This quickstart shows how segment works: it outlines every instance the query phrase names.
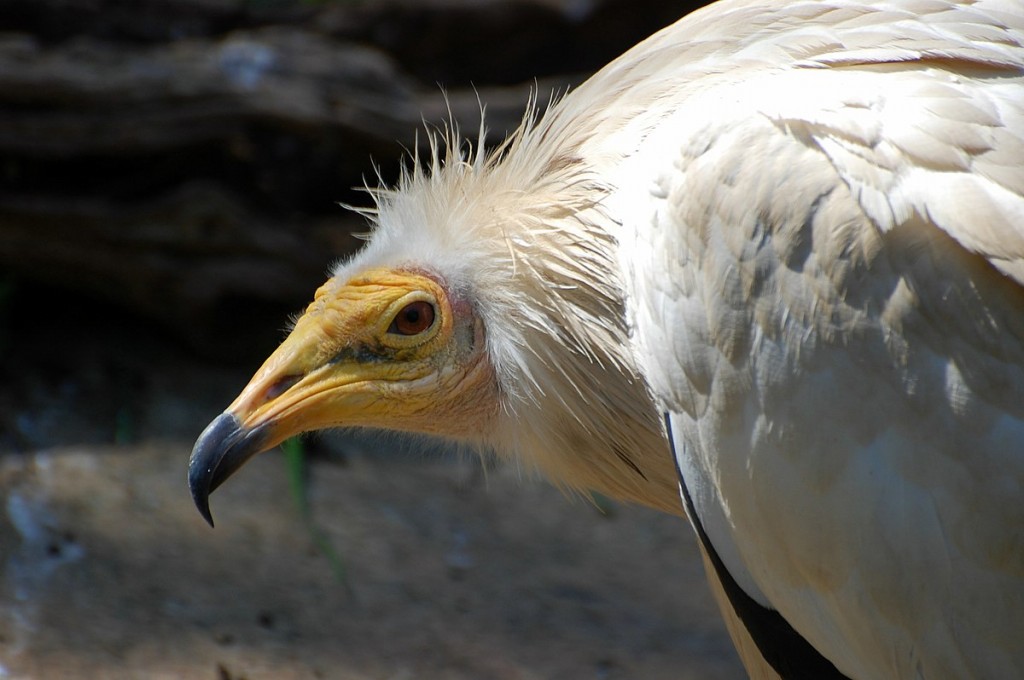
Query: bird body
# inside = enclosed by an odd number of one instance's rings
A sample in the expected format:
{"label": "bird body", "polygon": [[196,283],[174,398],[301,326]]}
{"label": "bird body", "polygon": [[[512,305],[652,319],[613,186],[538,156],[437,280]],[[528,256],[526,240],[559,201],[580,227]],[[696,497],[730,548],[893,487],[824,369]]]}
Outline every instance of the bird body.
{"label": "bird body", "polygon": [[438,434],[466,441],[542,471],[557,483],[682,513],[678,480],[730,624],[749,671],[784,677],[825,677],[765,636],[744,612],[761,611],[839,678],[1010,678],[1024,675],[1024,6],[1014,1],[768,2],[726,0],[694,13],[635,47],[517,131],[493,154],[435,138],[426,170],[417,161],[394,189],[376,191],[375,230],[365,249],[337,268],[286,341],[197,444],[189,469],[193,495],[208,517],[207,495],[252,454],[297,431],[333,425],[371,425]]}

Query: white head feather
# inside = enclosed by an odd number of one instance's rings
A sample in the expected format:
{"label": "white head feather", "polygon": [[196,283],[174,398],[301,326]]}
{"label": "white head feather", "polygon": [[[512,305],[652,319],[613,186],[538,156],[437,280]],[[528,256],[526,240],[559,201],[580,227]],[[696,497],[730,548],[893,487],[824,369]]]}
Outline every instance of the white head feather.
{"label": "white head feather", "polygon": [[416,269],[434,272],[454,294],[469,301],[485,325],[488,356],[498,380],[499,416],[490,431],[481,432],[477,443],[542,470],[550,478],[571,487],[595,489],[679,512],[675,478],[653,400],[637,369],[630,348],[612,230],[599,205],[607,190],[572,153],[573,144],[552,143],[559,130],[548,121],[538,125],[533,102],[522,124],[501,146],[489,153],[483,150],[484,126],[475,147],[460,141],[456,127],[429,133],[430,157],[425,169],[416,156],[394,189],[371,190],[378,207],[368,212],[375,226],[367,246],[333,273],[343,281],[364,270],[382,267]]}

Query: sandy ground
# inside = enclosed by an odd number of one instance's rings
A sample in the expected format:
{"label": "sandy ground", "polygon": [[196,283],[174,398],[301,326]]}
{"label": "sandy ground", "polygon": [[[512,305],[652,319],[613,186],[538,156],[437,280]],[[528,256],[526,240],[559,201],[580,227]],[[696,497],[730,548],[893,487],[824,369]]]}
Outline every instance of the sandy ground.
{"label": "sandy ground", "polygon": [[[162,331],[137,325],[115,311],[90,310],[53,315],[53,324],[8,324],[0,363],[0,678],[195,678],[212,680],[327,679],[719,679],[744,677],[707,588],[691,530],[682,519],[614,504],[605,512],[506,467],[484,470],[478,460],[423,452],[391,440],[332,435],[313,441],[308,488],[312,515],[348,568],[347,583],[341,582],[301,519],[279,450],[256,458],[211,497],[216,529],[208,528],[192,505],[184,479],[193,437],[228,403],[261,359],[262,348],[239,365],[196,358],[167,340]],[[9,317],[23,320],[29,311],[14,307]]]}
{"label": "sandy ground", "polygon": [[338,579],[302,524],[287,486],[282,455],[270,454],[256,460],[212,498],[217,528],[207,528],[193,508],[184,485],[186,445],[152,444],[138,447],[61,449],[3,458],[0,475],[7,501],[0,534],[4,563],[0,649],[4,678],[209,678],[213,680],[275,678],[736,678],[742,675],[706,588],[688,528],[678,519],[635,508],[616,507],[604,515],[586,503],[570,502],[545,484],[520,480],[513,470],[490,470],[484,478],[474,461],[353,456],[346,465],[316,463],[310,491],[315,516],[346,563],[349,589]]}

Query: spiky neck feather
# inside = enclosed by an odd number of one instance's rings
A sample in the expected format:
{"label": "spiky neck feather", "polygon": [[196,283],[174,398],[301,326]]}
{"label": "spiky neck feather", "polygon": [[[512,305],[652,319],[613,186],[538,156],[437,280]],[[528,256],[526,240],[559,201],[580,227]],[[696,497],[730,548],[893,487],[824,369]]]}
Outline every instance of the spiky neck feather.
{"label": "spiky neck feather", "polygon": [[503,456],[534,466],[559,485],[582,491],[590,490],[681,513],[675,474],[654,403],[633,357],[624,310],[624,296],[616,261],[615,225],[600,203],[608,191],[570,147],[551,143],[552,130],[535,124],[532,113],[501,147],[490,153],[459,142],[456,129],[430,135],[431,153],[426,169],[417,157],[394,189],[373,190],[377,206],[370,214],[375,227],[368,245],[335,273],[342,278],[370,266],[415,267],[435,271],[462,298],[470,300],[486,329],[487,351],[496,376],[498,401],[492,422],[482,427],[477,442]]}

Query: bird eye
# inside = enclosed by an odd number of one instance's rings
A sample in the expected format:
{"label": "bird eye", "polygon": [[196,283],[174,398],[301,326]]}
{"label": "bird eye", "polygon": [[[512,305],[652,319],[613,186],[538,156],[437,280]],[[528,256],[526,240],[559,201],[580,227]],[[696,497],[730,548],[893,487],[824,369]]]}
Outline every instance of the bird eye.
{"label": "bird eye", "polygon": [[433,306],[425,301],[414,301],[402,308],[395,317],[387,331],[389,333],[407,336],[415,335],[424,332],[433,325],[435,318],[435,311]]}

